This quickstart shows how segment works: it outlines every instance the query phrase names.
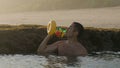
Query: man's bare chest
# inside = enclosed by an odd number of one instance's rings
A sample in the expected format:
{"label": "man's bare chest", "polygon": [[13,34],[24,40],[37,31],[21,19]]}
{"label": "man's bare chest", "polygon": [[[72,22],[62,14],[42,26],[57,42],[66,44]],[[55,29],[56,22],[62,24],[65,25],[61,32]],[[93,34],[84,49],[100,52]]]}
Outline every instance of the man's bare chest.
{"label": "man's bare chest", "polygon": [[72,55],[79,55],[81,50],[80,51],[80,47],[79,46],[69,45],[71,46],[67,45],[61,45],[59,46],[58,47],[58,53],[61,55],[69,55],[67,56]]}

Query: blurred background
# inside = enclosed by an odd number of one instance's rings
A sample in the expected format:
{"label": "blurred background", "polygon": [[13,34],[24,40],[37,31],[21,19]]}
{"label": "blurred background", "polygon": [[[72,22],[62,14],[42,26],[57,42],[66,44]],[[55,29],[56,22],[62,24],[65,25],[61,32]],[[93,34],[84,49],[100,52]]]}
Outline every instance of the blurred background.
{"label": "blurred background", "polygon": [[119,17],[120,19],[120,0],[0,0],[0,24],[9,24],[13,25],[26,24],[34,24],[45,25],[51,20],[56,20],[56,21],[58,24],[59,25],[69,26],[73,21],[77,21],[81,23],[86,27],[94,27],[111,28],[120,28],[119,24],[120,20]]}
{"label": "blurred background", "polygon": [[120,6],[120,0],[0,0],[0,13],[5,13],[16,12],[20,12],[35,11],[41,11],[56,10],[66,10],[77,9],[92,8],[96,8],[111,7]]}

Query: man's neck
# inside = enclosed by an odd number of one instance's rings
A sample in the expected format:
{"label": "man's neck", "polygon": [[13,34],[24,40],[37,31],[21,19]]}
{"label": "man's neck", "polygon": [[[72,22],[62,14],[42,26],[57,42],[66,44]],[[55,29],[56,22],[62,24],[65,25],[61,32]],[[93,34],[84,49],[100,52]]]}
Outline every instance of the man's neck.
{"label": "man's neck", "polygon": [[69,40],[67,42],[71,44],[74,43],[78,42],[77,37],[72,37],[67,39]]}

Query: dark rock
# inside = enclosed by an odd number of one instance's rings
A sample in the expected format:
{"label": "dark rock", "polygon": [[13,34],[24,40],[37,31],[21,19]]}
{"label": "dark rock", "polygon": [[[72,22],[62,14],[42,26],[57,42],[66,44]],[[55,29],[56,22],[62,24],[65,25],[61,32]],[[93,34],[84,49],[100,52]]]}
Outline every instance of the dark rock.
{"label": "dark rock", "polygon": [[[0,30],[0,54],[36,54],[38,46],[39,46],[42,41],[46,36],[47,35],[46,28],[26,28],[24,29],[7,30]],[[95,28],[93,29],[85,29],[85,31],[83,35],[79,38],[81,40],[79,40],[87,49],[89,53],[91,53],[95,51],[120,51],[120,30],[115,31],[113,30],[100,30]],[[61,38],[57,38],[56,36],[52,36],[54,37],[47,43],[50,44],[51,44],[59,40],[67,39],[65,38],[67,37]]]}

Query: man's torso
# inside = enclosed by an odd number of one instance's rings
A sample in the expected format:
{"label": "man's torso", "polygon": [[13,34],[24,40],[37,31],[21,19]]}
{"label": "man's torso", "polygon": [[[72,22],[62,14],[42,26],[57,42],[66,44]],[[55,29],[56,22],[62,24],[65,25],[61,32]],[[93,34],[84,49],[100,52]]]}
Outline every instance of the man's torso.
{"label": "man's torso", "polygon": [[79,43],[75,44],[68,45],[70,44],[68,44],[64,41],[59,44],[58,45],[58,55],[63,56],[82,56],[86,54],[87,54],[86,51],[86,50],[80,43],[78,44]]}

